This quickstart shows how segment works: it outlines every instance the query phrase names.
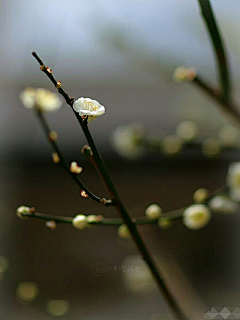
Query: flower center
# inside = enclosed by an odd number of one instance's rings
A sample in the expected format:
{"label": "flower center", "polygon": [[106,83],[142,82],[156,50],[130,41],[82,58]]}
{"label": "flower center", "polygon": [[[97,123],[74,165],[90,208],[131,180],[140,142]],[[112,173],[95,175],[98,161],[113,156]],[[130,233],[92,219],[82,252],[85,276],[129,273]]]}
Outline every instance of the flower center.
{"label": "flower center", "polygon": [[96,105],[95,106],[93,102],[91,102],[87,101],[86,103],[85,101],[85,105],[90,111],[94,111],[98,110],[98,107]]}

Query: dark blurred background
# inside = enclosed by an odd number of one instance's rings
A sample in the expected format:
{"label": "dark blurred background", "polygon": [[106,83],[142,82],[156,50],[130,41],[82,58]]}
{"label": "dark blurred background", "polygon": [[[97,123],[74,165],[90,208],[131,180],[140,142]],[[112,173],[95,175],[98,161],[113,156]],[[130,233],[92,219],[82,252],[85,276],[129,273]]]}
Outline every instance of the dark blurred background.
{"label": "dark blurred background", "polygon": [[[54,89],[49,81],[40,71],[31,54],[34,49],[52,69],[57,79],[62,81],[64,89],[74,97],[88,97],[99,100],[106,108],[106,115],[88,125],[107,164],[121,196],[133,216],[142,216],[146,207],[152,203],[158,203],[166,211],[191,203],[193,192],[199,187],[206,187],[212,192],[224,184],[229,162],[238,160],[238,154],[224,152],[217,158],[207,159],[200,153],[189,152],[170,158],[155,154],[146,155],[138,159],[129,160],[120,156],[113,150],[110,140],[114,128],[133,122],[141,123],[147,131],[154,127],[171,134],[179,122],[186,119],[196,122],[202,136],[216,136],[219,129],[228,122],[219,112],[216,104],[196,88],[188,84],[175,84],[172,79],[173,70],[179,65],[194,66],[211,85],[217,85],[217,76],[214,57],[206,29],[200,15],[197,0],[176,1],[131,0],[113,1],[55,1],[1,0],[0,5],[0,63],[1,67],[0,90],[1,197],[0,252],[2,267],[0,286],[0,319],[50,319],[60,313],[62,319],[135,319],[145,320],[172,319],[159,292],[147,272],[130,273],[120,266],[143,266],[133,242],[119,238],[115,227],[93,227],[80,232],[67,225],[61,225],[53,232],[45,227],[44,222],[33,220],[19,220],[15,214],[16,208],[22,204],[36,207],[39,212],[72,216],[78,213],[103,214],[108,217],[117,215],[112,208],[105,209],[90,200],[81,198],[78,189],[60,167],[52,163],[50,148],[33,113],[22,106],[19,97],[20,92],[27,86]],[[164,231],[155,226],[142,226],[140,230],[175,296],[191,319],[203,319],[203,313],[216,306],[240,307],[239,215],[222,216],[215,215],[207,227],[196,232],[190,231],[179,220],[171,229]],[[77,160],[84,168],[83,179],[98,196],[107,196],[97,174],[80,152],[86,141],[70,109],[64,104],[59,112],[48,116],[51,127],[59,133],[59,143],[68,161]],[[226,44],[234,83],[233,94],[236,101],[240,101],[239,91],[240,83],[239,1],[213,0],[212,4]],[[100,263],[105,272],[102,276],[95,276]],[[24,283],[30,283],[28,289],[24,290]],[[62,300],[51,304],[51,300]]]}

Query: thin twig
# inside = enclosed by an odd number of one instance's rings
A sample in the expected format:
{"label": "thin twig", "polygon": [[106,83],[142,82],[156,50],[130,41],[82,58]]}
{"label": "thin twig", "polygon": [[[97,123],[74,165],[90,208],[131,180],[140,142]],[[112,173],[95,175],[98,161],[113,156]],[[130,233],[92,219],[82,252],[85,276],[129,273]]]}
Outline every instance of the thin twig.
{"label": "thin twig", "polygon": [[[72,223],[73,217],[60,216],[40,213],[35,211],[31,213],[27,214],[23,214],[24,217],[36,218],[46,220],[52,220],[58,223]],[[180,208],[169,211],[163,212],[159,219],[167,219],[170,221],[181,219],[183,215],[184,210],[189,207],[195,203],[190,204]],[[91,221],[87,223],[95,225],[119,226],[123,224],[123,219],[119,218],[107,218],[103,217],[102,220],[96,221]],[[141,225],[156,224],[158,223],[158,219],[151,219],[145,216],[141,217],[137,217],[132,219],[132,223],[136,225]],[[228,190],[227,186],[218,189],[211,193],[211,195],[204,201],[202,203],[206,204],[214,197],[220,194],[222,194]]]}
{"label": "thin twig", "polygon": [[[94,158],[100,171],[103,178],[106,186],[112,198],[115,202],[115,206],[117,210],[124,222],[127,226],[143,258],[148,265],[157,283],[159,288],[167,303],[173,315],[178,319],[187,319],[173,297],[166,284],[160,272],[157,268],[154,261],[149,252],[136,226],[133,222],[131,218],[121,200],[116,190],[104,163],[102,158],[97,149],[90,133],[88,129],[87,122],[80,117],[75,111],[74,113],[80,124],[93,153]],[[47,70],[42,60],[38,56],[34,51],[33,55],[37,60],[41,66],[41,70],[45,73],[55,86],[57,86],[57,82],[53,76],[52,73]],[[73,99],[69,98],[69,97],[62,88],[58,88],[59,93],[63,95],[67,103],[72,107],[73,103]]]}
{"label": "thin twig", "polygon": [[[99,197],[94,194],[89,190],[75,173],[73,173],[69,170],[69,166],[64,158],[56,140],[50,138],[51,129],[50,128],[43,114],[40,110],[36,110],[37,115],[41,125],[52,148],[57,154],[59,158],[59,162],[66,171],[73,179],[78,185],[79,186],[81,190],[85,191],[85,192],[90,198],[91,199],[99,203],[102,203],[102,198]],[[112,205],[111,200],[108,200],[107,206],[108,205]]]}
{"label": "thin twig", "polygon": [[240,122],[240,114],[238,111],[239,109],[237,105],[236,105],[231,101],[226,102],[219,93],[219,91],[215,89],[210,86],[203,80],[198,76],[191,82],[201,88],[204,92],[217,102],[222,111],[225,115],[229,117],[233,124],[239,128]]}
{"label": "thin twig", "polygon": [[202,15],[205,21],[209,35],[211,39],[215,53],[218,66],[220,81],[221,93],[221,97],[224,102],[228,103],[230,99],[230,91],[231,87],[230,82],[229,68],[224,46],[222,38],[213,13],[211,5],[209,0],[198,0],[201,9]]}

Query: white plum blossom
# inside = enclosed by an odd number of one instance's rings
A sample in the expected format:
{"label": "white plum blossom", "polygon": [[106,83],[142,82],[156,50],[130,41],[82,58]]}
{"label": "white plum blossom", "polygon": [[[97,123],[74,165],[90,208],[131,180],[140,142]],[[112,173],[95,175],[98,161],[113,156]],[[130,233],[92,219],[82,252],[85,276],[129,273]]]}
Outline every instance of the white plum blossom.
{"label": "white plum blossom", "polygon": [[199,229],[205,226],[209,221],[211,217],[211,213],[209,208],[205,205],[201,204],[196,204],[192,205],[186,209],[185,210],[183,214],[183,224],[190,229],[195,230]]}
{"label": "white plum blossom", "polygon": [[130,159],[135,159],[141,156],[143,153],[142,141],[143,137],[144,131],[140,123],[132,123],[127,125],[117,127],[112,134],[111,138],[111,142],[113,147],[120,155]]}
{"label": "white plum blossom", "polygon": [[24,106],[27,108],[32,109],[30,108],[35,108],[41,111],[51,112],[56,111],[61,107],[62,103],[62,102],[57,95],[47,90],[40,88],[36,89],[28,87],[21,94],[21,96],[20,96]]}
{"label": "white plum blossom", "polygon": [[85,215],[80,214],[76,216],[75,216],[72,221],[72,225],[77,229],[82,230],[87,226],[87,220]]}
{"label": "white plum blossom", "polygon": [[209,201],[209,203],[208,204],[211,210],[215,213],[220,213],[227,214],[236,213],[239,209],[239,205],[228,197],[224,195],[219,195],[214,197]]}
{"label": "white plum blossom", "polygon": [[162,211],[161,207],[157,204],[152,204],[145,210],[145,214],[148,218],[153,219],[158,219],[161,215]]}
{"label": "white plum blossom", "polygon": [[97,118],[105,113],[105,107],[101,105],[98,101],[87,98],[82,97],[78,99],[73,103],[73,108],[81,117],[84,116],[88,116],[88,121],[90,121]]}

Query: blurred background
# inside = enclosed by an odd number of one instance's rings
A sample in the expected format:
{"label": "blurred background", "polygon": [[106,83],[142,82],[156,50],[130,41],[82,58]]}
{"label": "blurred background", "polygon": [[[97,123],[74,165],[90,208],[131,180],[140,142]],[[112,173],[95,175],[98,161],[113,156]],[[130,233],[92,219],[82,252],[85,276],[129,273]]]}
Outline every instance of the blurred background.
{"label": "blurred background", "polygon": [[[129,240],[118,239],[116,227],[93,227],[80,232],[67,225],[60,225],[54,233],[45,227],[44,222],[17,219],[15,209],[22,204],[36,207],[39,212],[70,216],[80,213],[103,214],[108,217],[117,215],[112,208],[105,209],[90,200],[81,198],[78,189],[60,167],[52,163],[51,150],[33,113],[22,106],[19,95],[26,86],[41,87],[54,91],[53,87],[31,55],[31,51],[36,51],[53,72],[57,80],[61,80],[65,91],[76,98],[81,96],[96,99],[106,107],[106,115],[91,123],[89,127],[110,171],[121,196],[133,216],[142,216],[146,207],[152,203],[158,203],[165,211],[172,210],[192,202],[192,194],[199,186],[215,191],[224,184],[229,163],[238,160],[238,153],[222,152],[218,157],[208,159],[199,152],[184,153],[173,157],[165,157],[157,152],[132,158],[121,156],[111,142],[115,128],[134,122],[141,124],[145,131],[159,130],[165,134],[173,134],[180,121],[189,120],[196,122],[201,137],[217,137],[220,129],[228,123],[219,111],[216,104],[191,84],[175,84],[172,78],[173,70],[180,65],[192,66],[212,85],[218,85],[213,51],[196,0],[176,1],[131,0],[113,1],[106,0],[28,1],[0,0],[0,64],[1,68],[0,89],[1,200],[0,249],[0,319],[50,319],[58,316],[63,319],[135,319],[145,320],[172,319],[162,298],[142,263],[134,244]],[[239,215],[220,216],[216,215],[207,227],[196,232],[190,231],[179,220],[171,229],[164,231],[155,226],[142,226],[140,230],[175,296],[191,319],[203,319],[203,313],[214,307],[240,307]],[[101,196],[107,196],[97,174],[80,152],[86,141],[69,107],[64,104],[60,111],[47,116],[52,128],[58,132],[60,145],[69,162],[76,159],[84,168],[83,179],[93,192]],[[234,100],[240,101],[240,82],[239,1],[212,0],[212,5],[226,45],[230,63]],[[128,272],[123,266],[143,266],[144,272]],[[99,268],[105,272],[100,276],[96,272]]]}

